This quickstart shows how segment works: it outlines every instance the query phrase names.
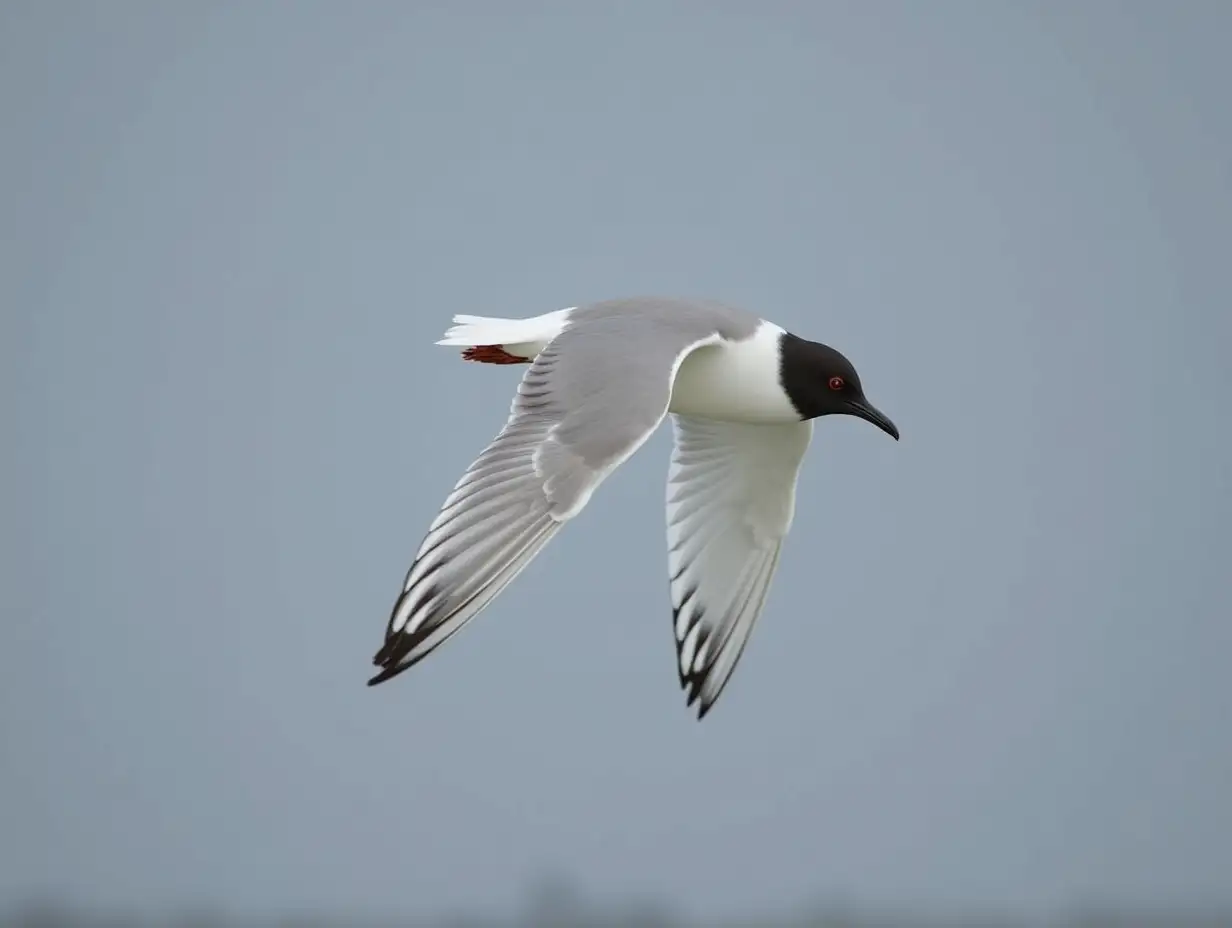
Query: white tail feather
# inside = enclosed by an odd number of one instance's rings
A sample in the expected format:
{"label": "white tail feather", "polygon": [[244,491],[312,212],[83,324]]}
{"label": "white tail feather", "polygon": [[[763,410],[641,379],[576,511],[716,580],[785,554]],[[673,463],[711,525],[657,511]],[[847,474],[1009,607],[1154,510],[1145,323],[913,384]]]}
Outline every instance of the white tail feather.
{"label": "white tail feather", "polygon": [[455,315],[452,320],[454,324],[436,344],[446,346],[474,347],[479,346],[501,346],[508,350],[515,348],[534,349],[528,356],[533,356],[562,331],[572,307],[538,316],[522,319],[513,319],[467,315]]}

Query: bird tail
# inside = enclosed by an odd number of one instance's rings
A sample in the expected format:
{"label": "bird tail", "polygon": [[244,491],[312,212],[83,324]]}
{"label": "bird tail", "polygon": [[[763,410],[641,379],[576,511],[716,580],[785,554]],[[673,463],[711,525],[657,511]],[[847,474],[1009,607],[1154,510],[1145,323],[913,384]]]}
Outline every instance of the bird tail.
{"label": "bird tail", "polygon": [[436,345],[464,347],[463,358],[484,363],[525,363],[530,361],[553,339],[564,329],[570,309],[565,309],[529,318],[521,319],[459,315],[453,317],[453,325]]}

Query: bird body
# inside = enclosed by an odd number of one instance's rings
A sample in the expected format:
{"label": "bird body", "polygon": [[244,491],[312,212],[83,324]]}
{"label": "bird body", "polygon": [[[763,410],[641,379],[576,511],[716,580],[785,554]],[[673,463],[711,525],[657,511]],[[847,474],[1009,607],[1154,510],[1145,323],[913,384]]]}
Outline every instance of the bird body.
{"label": "bird body", "polygon": [[409,571],[374,662],[383,669],[370,683],[387,681],[420,661],[482,611],[586,502],[605,478],[644,443],[668,414],[672,416],[674,436],[667,491],[668,568],[678,675],[689,700],[704,718],[728,682],[764,604],[793,515],[797,475],[817,417],[829,414],[857,415],[898,438],[896,426],[865,399],[855,367],[833,348],[800,338],[757,316],[720,303],[636,297],[575,307],[525,319],[458,316],[439,344],[460,347],[468,361],[528,365],[504,428],[464,474],[433,521]]}
{"label": "bird body", "polygon": [[[668,411],[674,413],[735,421],[762,422],[799,421],[799,416],[779,387],[779,338],[785,330],[774,324],[724,307],[720,309],[730,316],[728,331],[733,335],[702,346],[685,355],[674,377]],[[499,348],[506,358],[492,358],[488,363],[530,363],[568,324],[575,307],[525,319],[509,320],[470,316],[455,316],[455,324],[437,344],[447,346],[466,346],[473,360],[485,360],[483,349]],[[677,312],[709,312],[714,305],[680,301]],[[622,323],[628,323],[628,307],[612,305],[611,310],[623,314]],[[656,301],[656,306],[675,301]]]}

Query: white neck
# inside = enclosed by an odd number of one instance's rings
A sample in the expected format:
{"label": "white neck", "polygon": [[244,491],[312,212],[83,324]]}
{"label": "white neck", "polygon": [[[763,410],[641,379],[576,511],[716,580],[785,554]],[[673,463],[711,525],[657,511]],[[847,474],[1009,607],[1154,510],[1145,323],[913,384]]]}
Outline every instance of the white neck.
{"label": "white neck", "polygon": [[799,422],[800,417],[781,387],[779,376],[780,361],[779,339],[785,330],[772,323],[763,321],[751,338],[736,342],[723,342],[697,349],[679,366],[668,411],[685,415],[732,421],[759,423]]}

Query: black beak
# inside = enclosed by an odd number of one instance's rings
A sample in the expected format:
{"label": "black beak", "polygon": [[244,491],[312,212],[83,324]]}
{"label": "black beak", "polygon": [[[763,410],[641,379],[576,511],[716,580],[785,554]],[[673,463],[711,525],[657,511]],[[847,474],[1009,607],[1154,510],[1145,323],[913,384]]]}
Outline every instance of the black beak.
{"label": "black beak", "polygon": [[865,400],[850,403],[850,413],[873,424],[897,440],[899,440],[899,431],[892,421],[880,411]]}

